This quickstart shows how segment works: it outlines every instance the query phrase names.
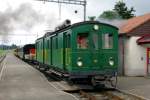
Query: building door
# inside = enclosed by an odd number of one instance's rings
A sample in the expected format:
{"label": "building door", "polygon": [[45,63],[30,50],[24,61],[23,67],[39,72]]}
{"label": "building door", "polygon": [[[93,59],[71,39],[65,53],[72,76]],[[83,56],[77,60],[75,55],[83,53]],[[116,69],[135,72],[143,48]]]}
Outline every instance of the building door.
{"label": "building door", "polygon": [[147,48],[147,74],[150,75],[150,48]]}

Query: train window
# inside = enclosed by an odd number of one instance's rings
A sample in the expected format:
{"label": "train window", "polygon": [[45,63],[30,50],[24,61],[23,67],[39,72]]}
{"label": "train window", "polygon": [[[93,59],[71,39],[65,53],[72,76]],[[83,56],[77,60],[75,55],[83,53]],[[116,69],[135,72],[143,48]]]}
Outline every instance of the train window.
{"label": "train window", "polygon": [[102,34],[102,49],[112,49],[113,47],[113,34],[111,33],[104,33],[106,34]]}
{"label": "train window", "polygon": [[49,40],[47,40],[47,47],[49,50]]}
{"label": "train window", "polygon": [[88,37],[88,33],[79,33],[77,36],[77,48],[80,49],[87,49],[89,44]]}
{"label": "train window", "polygon": [[36,41],[36,45],[35,45],[38,50],[38,43]]}
{"label": "train window", "polygon": [[43,44],[41,42],[41,51],[43,48]]}
{"label": "train window", "polygon": [[56,42],[56,49],[58,49],[58,38],[57,37],[55,38]]}
{"label": "train window", "polygon": [[40,44],[38,42],[38,49],[40,49]]}
{"label": "train window", "polygon": [[51,45],[50,40],[48,40],[48,47],[50,50]]}
{"label": "train window", "polygon": [[94,33],[93,32],[92,36],[94,47],[95,50],[98,50],[98,34]]}
{"label": "train window", "polygon": [[52,40],[53,42],[53,47],[54,49],[58,49],[58,43],[56,35],[55,38],[54,36]]}
{"label": "train window", "polygon": [[39,42],[38,43],[38,51],[40,49]]}
{"label": "train window", "polygon": [[71,46],[71,45],[70,41],[71,43],[70,38],[70,34],[66,35],[66,48],[70,48]]}
{"label": "train window", "polygon": [[37,50],[39,50],[39,43],[37,41]]}

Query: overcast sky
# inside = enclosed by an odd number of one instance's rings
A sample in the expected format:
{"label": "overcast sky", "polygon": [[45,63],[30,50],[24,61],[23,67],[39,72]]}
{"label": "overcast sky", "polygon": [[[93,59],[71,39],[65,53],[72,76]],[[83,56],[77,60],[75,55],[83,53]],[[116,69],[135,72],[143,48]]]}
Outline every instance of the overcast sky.
{"label": "overcast sky", "polygon": [[[83,20],[83,8],[82,6],[78,6],[61,4],[61,16],[59,16],[59,5],[55,3],[49,3],[51,2],[46,3],[38,1],[30,0],[0,0],[1,1],[0,6],[0,24],[1,22],[0,30],[1,38],[0,43],[12,44],[12,43],[20,45],[29,43],[33,43],[37,37],[39,37],[43,35],[45,30],[52,30],[61,22],[66,19],[71,19],[72,23],[78,22]],[[89,15],[90,16],[99,16],[103,11],[108,10],[112,10],[115,4],[115,3],[120,0],[87,0],[87,19]],[[135,8],[136,12],[135,11],[136,16],[142,15],[146,13],[150,13],[150,0],[122,0],[127,4],[128,8],[133,6]],[[79,13],[74,13],[75,10],[79,11],[77,12]],[[17,35],[12,35],[12,34],[16,34]]]}

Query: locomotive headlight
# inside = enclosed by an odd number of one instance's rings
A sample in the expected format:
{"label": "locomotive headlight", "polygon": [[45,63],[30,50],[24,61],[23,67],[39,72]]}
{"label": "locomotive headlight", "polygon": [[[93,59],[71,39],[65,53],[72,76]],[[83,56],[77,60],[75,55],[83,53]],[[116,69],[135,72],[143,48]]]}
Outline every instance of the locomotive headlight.
{"label": "locomotive headlight", "polygon": [[109,61],[109,63],[112,67],[114,65],[114,61]]}
{"label": "locomotive headlight", "polygon": [[109,60],[109,65],[113,66],[114,65],[114,61],[112,57],[110,57]]}
{"label": "locomotive headlight", "polygon": [[99,30],[99,26],[98,25],[94,25],[93,29],[94,27],[94,30]]}
{"label": "locomotive headlight", "polygon": [[77,61],[77,64],[80,68],[83,64],[82,61]]}

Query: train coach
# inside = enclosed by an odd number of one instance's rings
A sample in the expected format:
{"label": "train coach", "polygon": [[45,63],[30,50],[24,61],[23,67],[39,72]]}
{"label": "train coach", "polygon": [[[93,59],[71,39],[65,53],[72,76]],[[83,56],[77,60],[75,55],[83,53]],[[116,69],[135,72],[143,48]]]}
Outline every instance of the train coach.
{"label": "train coach", "polygon": [[58,74],[66,77],[71,80],[77,80],[75,79],[86,80],[90,80],[90,82],[94,85],[99,84],[99,83],[107,80],[113,83],[112,78],[116,77],[117,73],[118,61],[118,30],[119,29],[114,26],[96,21],[88,21],[76,23],[72,25],[68,25],[69,21],[68,21],[64,24],[56,28],[57,29],[53,32],[48,32],[42,37],[36,40],[36,59],[40,66],[41,67],[46,69],[44,70],[50,70]]}
{"label": "train coach", "polygon": [[16,49],[15,51],[15,55],[20,58],[26,61],[34,61],[35,59],[35,44],[27,44],[22,47]]}

